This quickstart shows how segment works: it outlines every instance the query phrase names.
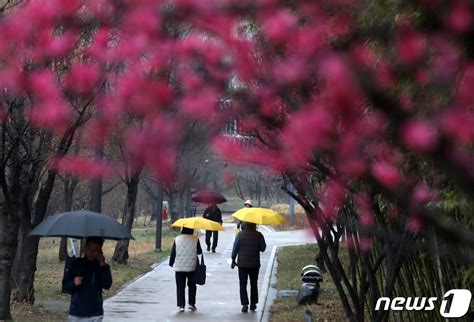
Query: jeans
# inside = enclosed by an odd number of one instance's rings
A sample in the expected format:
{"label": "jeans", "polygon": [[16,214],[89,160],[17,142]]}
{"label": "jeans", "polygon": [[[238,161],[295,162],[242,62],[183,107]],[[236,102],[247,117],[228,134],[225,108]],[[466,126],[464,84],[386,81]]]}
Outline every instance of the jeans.
{"label": "jeans", "polygon": [[197,289],[196,284],[194,281],[194,272],[175,272],[175,276],[177,289],[177,307],[185,307],[185,294],[186,280],[187,278],[188,292],[188,302],[191,306],[196,304],[196,295]]}
{"label": "jeans", "polygon": [[212,245],[212,250],[215,250],[217,246],[218,240],[218,231],[207,231],[206,229],[206,234],[205,241],[207,246],[210,247],[211,245],[210,238],[211,240],[211,234],[213,238]]}
{"label": "jeans", "polygon": [[249,305],[249,301],[247,291],[247,282],[248,276],[250,279],[250,304],[258,304],[258,281],[259,267],[251,268],[246,268],[238,267],[239,272],[240,294],[241,305]]}

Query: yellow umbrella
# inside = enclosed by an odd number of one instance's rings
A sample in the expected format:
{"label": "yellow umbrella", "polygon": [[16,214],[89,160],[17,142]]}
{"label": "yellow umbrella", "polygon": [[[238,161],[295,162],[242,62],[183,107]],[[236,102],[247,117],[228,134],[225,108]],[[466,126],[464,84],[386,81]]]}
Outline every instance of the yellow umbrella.
{"label": "yellow umbrella", "polygon": [[232,214],[232,216],[242,221],[249,222],[257,224],[273,224],[278,225],[284,223],[285,217],[277,212],[270,209],[250,207],[251,208],[243,208]]}
{"label": "yellow umbrella", "polygon": [[201,229],[215,231],[221,231],[226,230],[217,222],[216,222],[200,217],[191,217],[189,218],[181,218],[171,225],[173,227],[184,227],[192,229]]}

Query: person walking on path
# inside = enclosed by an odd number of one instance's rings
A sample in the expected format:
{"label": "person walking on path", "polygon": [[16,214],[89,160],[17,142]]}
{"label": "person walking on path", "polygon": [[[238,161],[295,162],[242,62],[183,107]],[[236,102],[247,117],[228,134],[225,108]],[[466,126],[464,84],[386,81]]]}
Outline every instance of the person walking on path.
{"label": "person walking on path", "polygon": [[[205,210],[203,214],[203,218],[211,220],[219,223],[222,225],[223,222],[222,217],[221,210],[217,207],[216,203],[212,204],[207,208]],[[215,253],[218,242],[218,231],[212,231],[206,230],[206,235],[205,240],[207,247],[207,251],[211,251],[211,235],[212,237],[212,252]]]}
{"label": "person walking on path", "polygon": [[231,266],[232,270],[237,264],[238,268],[240,289],[240,297],[242,308],[242,312],[248,312],[249,300],[247,292],[247,280],[250,279],[250,310],[255,311],[257,307],[258,299],[258,277],[260,266],[260,252],[264,252],[266,248],[266,244],[264,236],[256,230],[256,224],[253,223],[243,222],[242,225],[243,230],[239,233],[235,239],[231,258],[232,262]]}
{"label": "person walking on path", "polygon": [[[253,203],[252,200],[249,199],[244,202],[244,207],[247,208],[251,208],[253,207]],[[238,220],[237,223],[237,230],[241,230],[242,221],[240,220]]]}
{"label": "person walking on path", "polygon": [[196,297],[197,287],[194,278],[194,273],[196,269],[198,259],[197,255],[202,254],[202,249],[198,237],[194,235],[194,230],[189,228],[183,227],[181,231],[181,235],[177,236],[172,247],[169,263],[170,267],[174,267],[177,292],[177,305],[179,308],[179,312],[184,312],[185,304],[185,291],[186,281],[187,279],[188,291],[188,295],[189,311],[196,311]]}
{"label": "person walking on path", "polygon": [[73,322],[98,322],[102,321],[104,313],[103,308],[103,303],[102,290],[111,288],[112,282],[112,278],[109,264],[105,264],[105,258],[102,252],[103,239],[96,237],[90,237],[86,239],[85,252],[85,256],[77,258],[71,263],[71,267],[67,269],[62,283],[65,290],[71,292],[71,298],[68,321]]}

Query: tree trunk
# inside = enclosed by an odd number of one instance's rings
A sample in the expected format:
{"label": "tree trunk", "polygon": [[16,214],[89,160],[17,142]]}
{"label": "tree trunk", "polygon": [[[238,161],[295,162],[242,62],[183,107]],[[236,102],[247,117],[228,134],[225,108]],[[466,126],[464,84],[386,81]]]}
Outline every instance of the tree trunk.
{"label": "tree trunk", "polygon": [[22,212],[20,230],[18,238],[21,249],[17,252],[15,261],[17,265],[14,272],[14,279],[17,287],[14,299],[20,301],[24,301],[34,304],[34,275],[37,269],[36,264],[38,252],[39,236],[28,236],[32,229],[42,222],[46,214],[47,207],[53,189],[56,176],[55,172],[50,170],[46,181],[39,191],[38,197],[33,207],[34,211],[31,213],[26,209]]}
{"label": "tree trunk", "polygon": [[[69,176],[65,178],[64,185],[64,211],[67,212],[71,211],[73,202],[74,192],[79,179]],[[62,236],[60,243],[58,254],[59,261],[64,262],[68,256],[67,251],[67,238]]]}
{"label": "tree trunk", "polygon": [[0,217],[0,320],[11,320],[10,304],[11,292],[11,277],[12,267],[17,248],[19,225],[20,227],[19,217],[17,212],[13,211],[10,212],[3,208]]}
{"label": "tree trunk", "polygon": [[[123,216],[122,224],[127,230],[127,231],[131,232],[134,219],[138,187],[139,180],[137,176],[131,178],[127,185],[127,195],[125,208],[125,212]],[[112,260],[120,264],[127,264],[129,256],[128,251],[129,244],[129,240],[122,240],[117,243],[114,254]]]}
{"label": "tree trunk", "polygon": [[174,194],[170,194],[169,199],[169,212],[171,223],[175,222],[178,218],[178,213],[176,209],[175,200]]}
{"label": "tree trunk", "polygon": [[182,192],[179,197],[179,205],[178,210],[179,218],[185,218],[186,216],[185,208],[186,202],[186,197],[185,192]]}
{"label": "tree trunk", "polygon": [[39,236],[27,236],[31,230],[31,226],[30,228],[20,228],[20,241],[19,246],[22,246],[18,250],[16,256],[18,258],[17,265],[13,273],[16,289],[13,297],[15,301],[25,302],[32,304],[34,303],[34,281],[35,273],[37,269],[36,263],[39,241]]}

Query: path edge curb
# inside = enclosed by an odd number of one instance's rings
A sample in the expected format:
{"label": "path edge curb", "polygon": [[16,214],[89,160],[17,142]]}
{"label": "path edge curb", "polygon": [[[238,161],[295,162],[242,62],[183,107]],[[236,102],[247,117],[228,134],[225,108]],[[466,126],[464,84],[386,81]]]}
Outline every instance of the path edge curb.
{"label": "path edge curb", "polygon": [[[267,305],[269,305],[268,300],[268,292],[271,286],[271,278],[275,264],[276,257],[276,253],[277,249],[281,246],[273,246],[272,248],[272,252],[269,259],[267,266],[266,271],[263,282],[262,283],[262,290],[260,296],[260,298],[264,299],[264,301],[262,309],[258,311],[259,315],[257,321],[262,321],[264,314],[267,309]],[[269,307],[268,310],[270,309]]]}

